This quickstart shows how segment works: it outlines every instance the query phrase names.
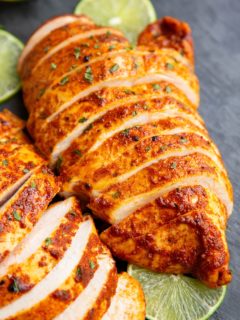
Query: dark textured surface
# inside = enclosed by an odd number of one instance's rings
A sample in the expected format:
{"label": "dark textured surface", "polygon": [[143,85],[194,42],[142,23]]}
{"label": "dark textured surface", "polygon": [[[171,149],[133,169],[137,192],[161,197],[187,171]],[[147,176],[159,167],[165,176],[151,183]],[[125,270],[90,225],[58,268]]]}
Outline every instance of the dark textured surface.
{"label": "dark textured surface", "polygon": [[[235,209],[229,223],[228,234],[228,240],[231,252],[231,265],[234,275],[233,280],[229,287],[224,303],[211,319],[216,320],[240,320],[240,247],[239,238],[240,220],[238,216],[238,211],[240,200],[239,183],[240,169],[240,0],[156,0],[153,1],[159,17],[165,15],[171,15],[187,21],[192,27],[195,41],[196,63],[196,69],[201,85],[201,104],[200,111],[204,118],[211,134],[221,151],[235,190]],[[77,0],[33,0],[29,2],[16,4],[0,4],[0,24],[24,41],[28,38],[31,33],[38,25],[51,16],[73,11]],[[21,93],[3,105],[10,108],[20,115],[26,115],[21,99]]]}

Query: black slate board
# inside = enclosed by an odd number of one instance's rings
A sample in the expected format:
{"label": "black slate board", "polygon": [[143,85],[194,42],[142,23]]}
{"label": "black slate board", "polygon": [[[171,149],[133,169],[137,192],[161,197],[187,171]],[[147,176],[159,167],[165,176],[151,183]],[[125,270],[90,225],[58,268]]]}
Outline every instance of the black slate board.
{"label": "black slate board", "polygon": [[[204,118],[211,135],[219,147],[231,178],[235,191],[235,210],[230,220],[227,233],[231,254],[231,268],[234,274],[233,280],[229,287],[224,303],[211,319],[216,320],[240,320],[240,247],[239,238],[240,220],[237,215],[240,202],[240,194],[238,186],[240,174],[240,0],[152,0],[159,16],[171,15],[188,22],[192,26],[195,41],[196,63],[196,70],[200,79],[201,89],[201,106],[200,111]],[[23,3],[0,3],[0,24],[24,41],[26,41],[35,28],[47,18],[64,13],[73,11],[77,0],[33,0]],[[20,94],[3,104],[0,108],[8,107],[19,115],[27,117]]]}

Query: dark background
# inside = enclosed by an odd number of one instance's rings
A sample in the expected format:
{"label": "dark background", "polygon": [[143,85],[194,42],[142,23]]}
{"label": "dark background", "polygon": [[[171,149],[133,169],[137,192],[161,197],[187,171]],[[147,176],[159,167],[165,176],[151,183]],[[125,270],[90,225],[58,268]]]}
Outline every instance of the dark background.
{"label": "dark background", "polygon": [[[191,24],[195,41],[196,63],[196,71],[200,79],[201,89],[201,103],[200,112],[203,116],[211,135],[219,147],[231,178],[235,191],[235,210],[230,219],[227,233],[231,254],[231,268],[234,274],[233,280],[229,287],[224,303],[211,319],[216,320],[240,320],[240,247],[239,238],[240,220],[238,216],[238,211],[240,200],[239,184],[240,172],[240,0],[152,0],[159,17],[170,14]],[[52,16],[68,12],[72,12],[78,0],[32,0],[24,3],[0,3],[0,24],[24,41],[26,41],[35,28],[46,19]],[[21,98],[21,92],[17,96],[0,106],[8,107],[21,116],[27,116]]]}

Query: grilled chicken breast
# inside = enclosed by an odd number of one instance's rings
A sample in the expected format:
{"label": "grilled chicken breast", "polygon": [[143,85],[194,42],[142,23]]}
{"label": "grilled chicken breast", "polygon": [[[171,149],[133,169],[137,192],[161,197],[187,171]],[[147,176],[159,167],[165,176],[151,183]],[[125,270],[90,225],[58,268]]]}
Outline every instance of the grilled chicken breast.
{"label": "grilled chicken breast", "polygon": [[118,319],[132,320],[145,320],[145,303],[142,290],[137,282],[132,278],[125,274],[118,276],[114,261],[109,251],[99,238],[92,220],[89,216],[83,218],[78,202],[75,197],[48,206],[52,199],[59,190],[60,183],[21,131],[24,125],[22,121],[5,109],[0,115],[0,167],[1,171],[0,190],[1,194],[0,225],[0,319],[37,319],[41,320],[64,319],[74,320],[83,319],[114,319],[114,315],[118,315]]}
{"label": "grilled chicken breast", "polygon": [[[117,257],[159,272],[182,273],[192,274],[212,288],[228,283],[231,279],[229,268],[229,255],[225,234],[227,220],[232,211],[233,201],[232,188],[219,152],[209,135],[202,119],[197,111],[199,103],[199,83],[194,71],[194,56],[191,29],[187,24],[170,17],[165,17],[146,27],[139,37],[138,46],[134,49],[120,32],[114,29],[96,26],[89,18],[82,16],[62,16],[54,19],[42,26],[30,39],[19,62],[19,72],[23,82],[24,99],[30,114],[27,126],[38,147],[49,160],[50,164],[57,169],[63,179],[62,196],[76,195],[87,202],[94,214],[113,225],[102,233],[101,238]],[[69,317],[76,310],[73,306],[66,311]]]}

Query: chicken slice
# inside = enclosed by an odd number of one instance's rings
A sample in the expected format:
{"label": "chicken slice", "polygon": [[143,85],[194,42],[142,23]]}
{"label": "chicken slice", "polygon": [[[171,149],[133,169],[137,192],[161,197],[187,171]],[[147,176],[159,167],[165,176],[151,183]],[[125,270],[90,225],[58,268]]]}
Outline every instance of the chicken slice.
{"label": "chicken slice", "polygon": [[[164,80],[172,83],[181,90],[193,104],[198,105],[198,81],[194,74],[191,73],[187,67],[178,63],[173,59],[167,56],[162,57],[156,53],[149,53],[125,51],[127,52],[118,55],[109,57],[109,59],[93,63],[79,70],[75,69],[70,75],[56,80],[31,107],[32,110],[37,110],[41,112],[45,110],[47,105],[52,112],[51,116],[47,118],[49,122],[60,112],[64,110],[81,98],[85,97],[95,91],[105,87],[132,86],[144,83],[153,83]],[[171,70],[169,67],[171,64]]]}
{"label": "chicken slice", "polygon": [[220,286],[224,283],[228,283],[231,279],[231,275],[228,267],[229,258],[224,229],[225,231],[227,215],[225,208],[215,195],[205,188],[198,186],[189,186],[184,188],[180,188],[169,193],[163,195],[153,202],[138,210],[123,220],[119,223],[112,226],[101,234],[101,238],[109,247],[115,256],[158,272],[177,273],[191,273],[211,287],[215,287]]}
{"label": "chicken slice", "polygon": [[90,19],[85,16],[79,15],[64,15],[66,16],[61,16],[50,19],[34,32],[34,33],[27,43],[20,57],[18,65],[18,70],[24,78],[30,74],[32,69],[36,64],[42,56],[48,54],[49,50],[60,43],[65,39],[86,29],[92,29],[95,25]]}
{"label": "chicken slice", "polygon": [[11,197],[17,190],[43,162],[43,159],[39,156],[31,145],[21,145],[14,143],[8,143],[4,144],[0,144],[0,169],[1,173],[0,188],[0,206]]}
{"label": "chicken slice", "polygon": [[[54,163],[61,153],[67,149],[76,138],[83,134],[85,129],[97,121],[101,119],[110,111],[114,112],[117,108],[124,107],[133,103],[137,104],[142,101],[146,101],[168,97],[175,99],[183,104],[185,112],[190,114],[192,112],[188,108],[192,109],[193,107],[183,94],[182,96],[179,90],[174,86],[172,86],[165,82],[160,82],[158,85],[163,89],[159,90],[155,90],[151,84],[147,84],[135,87],[130,90],[126,88],[106,88],[101,91],[95,93],[87,99],[82,99],[57,115],[51,122],[40,118],[36,119],[36,113],[32,113],[28,121],[28,128],[34,137],[37,146],[49,157],[51,152],[51,162]],[[202,120],[194,115],[194,118],[197,118],[195,122],[202,122]],[[147,104],[143,107],[148,111],[149,107]],[[117,94],[118,100],[113,99]],[[190,120],[194,121],[193,116]]]}
{"label": "chicken slice", "polygon": [[131,277],[125,272],[118,276],[118,282],[116,292],[114,296],[111,301],[111,304],[109,308],[102,318],[102,320],[145,320],[145,300],[143,292],[141,287],[139,283],[135,279]]}
{"label": "chicken slice", "polygon": [[32,175],[18,190],[0,209],[0,261],[3,261],[18,244],[31,230],[43,213],[52,199],[59,190],[59,183],[50,171],[44,164],[40,168],[35,171]]}
{"label": "chicken slice", "polygon": [[13,136],[18,132],[24,128],[25,124],[25,122],[19,118],[10,111],[8,109],[4,109],[4,110],[0,112],[0,138],[7,136],[13,135]]}
{"label": "chicken slice", "polygon": [[138,41],[138,45],[142,45],[152,49],[161,48],[172,48],[181,53],[185,57],[189,60],[190,65],[194,66],[194,61],[193,42],[191,29],[187,23],[178,20],[172,17],[167,16],[162,19],[158,20],[151,24],[149,24],[139,36]]}

